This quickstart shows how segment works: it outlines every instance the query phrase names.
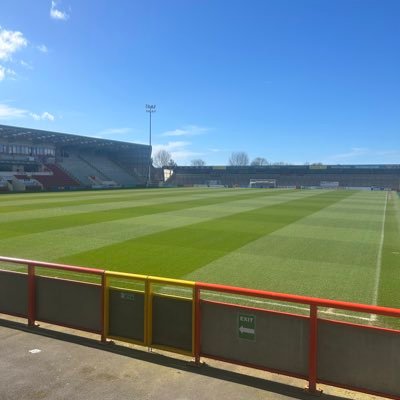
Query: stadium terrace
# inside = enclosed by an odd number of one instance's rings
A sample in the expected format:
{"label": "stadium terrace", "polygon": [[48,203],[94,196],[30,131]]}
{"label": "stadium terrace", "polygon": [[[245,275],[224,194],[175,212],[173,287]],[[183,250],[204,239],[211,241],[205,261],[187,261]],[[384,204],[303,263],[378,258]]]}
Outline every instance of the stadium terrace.
{"label": "stadium terrace", "polygon": [[55,132],[0,125],[0,191],[7,192],[53,190],[69,190],[89,188],[100,188],[139,187],[145,185],[150,161],[151,147],[146,145]]}
{"label": "stadium terrace", "polygon": [[[256,166],[203,166],[199,167],[177,166],[158,169],[151,166],[151,146],[77,135],[9,126],[0,125],[0,192],[9,192],[56,190],[128,188],[150,186],[250,187],[255,188],[287,188],[332,189],[339,188],[373,190],[400,190],[400,164],[382,165],[278,165]],[[151,167],[150,181],[148,172]]]}

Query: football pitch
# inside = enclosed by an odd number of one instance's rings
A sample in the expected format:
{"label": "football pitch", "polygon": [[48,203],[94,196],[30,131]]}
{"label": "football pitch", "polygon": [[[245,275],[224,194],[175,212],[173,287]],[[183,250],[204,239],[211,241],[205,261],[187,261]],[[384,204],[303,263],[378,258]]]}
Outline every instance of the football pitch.
{"label": "football pitch", "polygon": [[335,190],[224,189],[182,188],[165,189],[71,192],[4,195],[0,197],[0,255],[76,265],[97,267],[116,271],[202,281],[280,292],[400,308],[400,201],[397,193]]}

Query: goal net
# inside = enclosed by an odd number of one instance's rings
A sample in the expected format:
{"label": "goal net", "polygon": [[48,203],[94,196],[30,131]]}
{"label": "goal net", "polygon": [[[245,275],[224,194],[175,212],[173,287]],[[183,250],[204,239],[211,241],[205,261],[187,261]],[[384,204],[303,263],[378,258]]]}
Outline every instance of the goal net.
{"label": "goal net", "polygon": [[322,181],[320,182],[320,186],[321,188],[330,189],[337,189],[339,186],[339,182],[335,181]]}
{"label": "goal net", "polygon": [[276,188],[276,179],[250,179],[249,186],[249,188]]}

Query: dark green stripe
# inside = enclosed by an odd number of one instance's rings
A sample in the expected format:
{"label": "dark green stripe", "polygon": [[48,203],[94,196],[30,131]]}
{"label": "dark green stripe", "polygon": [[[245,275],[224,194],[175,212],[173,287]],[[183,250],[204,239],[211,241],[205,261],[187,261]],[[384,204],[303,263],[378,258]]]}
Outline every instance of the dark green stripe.
{"label": "dark green stripe", "polygon": [[89,251],[65,257],[59,260],[67,263],[102,267],[114,270],[179,278],[243,246],[252,241],[286,226],[341,200],[353,194],[347,191],[322,193],[307,198],[288,201],[280,204],[258,208],[254,210],[234,214],[229,216],[149,235]]}
{"label": "dark green stripe", "polygon": [[[400,229],[397,212],[394,202],[398,202],[399,200],[393,192],[391,199],[388,202],[386,212],[386,217],[384,231],[384,240],[382,252],[382,259],[378,301],[378,305],[391,307],[400,308]],[[380,320],[384,321],[391,326],[400,328],[400,320],[394,321],[394,318],[380,318]]]}
{"label": "dark green stripe", "polygon": [[[132,193],[119,196],[113,196],[109,198],[97,198],[83,199],[75,198],[61,202],[46,202],[42,203],[26,204],[3,206],[0,205],[0,213],[19,212],[36,210],[54,208],[60,208],[94,204],[113,203],[119,201],[126,201],[128,202],[153,199],[157,196],[149,191],[150,194],[140,196],[132,191]],[[164,193],[160,194],[160,197],[170,198],[181,197],[185,192],[174,191],[176,192]],[[225,190],[219,190],[216,192],[209,192],[212,194],[224,191]],[[197,194],[194,192],[188,193],[188,195]]]}
{"label": "dark green stripe", "polygon": [[[28,219],[20,221],[11,221],[0,224],[0,239],[2,239],[58,229],[61,229],[110,221],[130,218],[153,214],[162,213],[209,205],[219,204],[234,201],[250,199],[268,196],[274,196],[286,193],[291,191],[274,191],[263,190],[244,194],[238,194],[230,196],[210,197],[194,200],[170,202],[170,203],[141,206],[132,207],[132,204],[127,204],[127,207],[108,210],[73,214],[44,218]],[[180,192],[179,196],[183,195]]]}

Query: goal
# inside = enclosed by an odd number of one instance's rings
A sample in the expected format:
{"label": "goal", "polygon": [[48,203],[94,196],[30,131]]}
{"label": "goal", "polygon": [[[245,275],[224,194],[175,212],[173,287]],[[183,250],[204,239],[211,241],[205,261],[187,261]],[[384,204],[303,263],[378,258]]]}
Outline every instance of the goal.
{"label": "goal", "polygon": [[250,179],[249,186],[249,188],[276,188],[276,179]]}

